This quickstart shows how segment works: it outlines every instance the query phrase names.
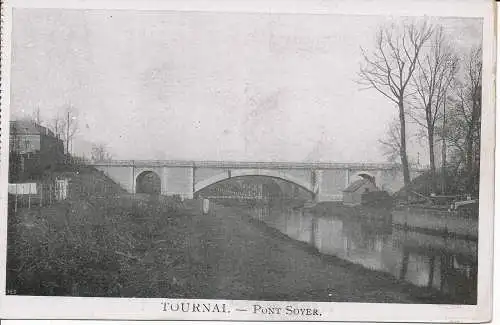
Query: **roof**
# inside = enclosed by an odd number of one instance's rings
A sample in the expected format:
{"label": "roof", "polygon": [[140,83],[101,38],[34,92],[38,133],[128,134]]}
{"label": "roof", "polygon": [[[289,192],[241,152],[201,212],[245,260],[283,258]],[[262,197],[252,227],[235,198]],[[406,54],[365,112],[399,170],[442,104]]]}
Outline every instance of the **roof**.
{"label": "roof", "polygon": [[47,135],[54,136],[53,132],[49,129],[29,120],[13,120],[15,121],[10,121],[10,129],[12,133],[15,132],[16,134],[31,135],[35,135],[42,134]]}
{"label": "roof", "polygon": [[343,190],[343,192],[353,192],[357,191],[360,187],[368,183],[373,183],[371,184],[376,185],[369,179],[364,178],[355,181],[349,185],[346,189]]}

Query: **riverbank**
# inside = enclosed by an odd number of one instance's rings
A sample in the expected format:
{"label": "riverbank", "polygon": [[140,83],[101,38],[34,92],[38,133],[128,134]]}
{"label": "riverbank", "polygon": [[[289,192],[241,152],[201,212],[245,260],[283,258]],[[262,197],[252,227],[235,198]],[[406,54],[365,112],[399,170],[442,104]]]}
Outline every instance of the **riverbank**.
{"label": "riverbank", "polygon": [[[261,234],[261,238],[272,239],[267,245],[278,245],[282,250],[282,254],[274,258],[274,263],[280,263],[280,259],[289,259],[288,263],[289,267],[287,272],[293,273],[296,285],[290,284],[290,288],[299,287],[304,283],[321,288],[311,291],[304,287],[300,293],[291,292],[285,295],[275,296],[271,294],[267,297],[258,297],[254,299],[282,300],[278,297],[285,297],[289,300],[333,301],[340,302],[370,302],[440,304],[455,304],[464,302],[439,292],[438,290],[417,286],[398,279],[385,272],[368,269],[362,266],[334,256],[321,253],[314,247],[306,243],[292,239],[278,230],[269,226],[265,223],[256,219],[243,211],[230,207],[218,208],[217,215],[219,216],[240,214],[240,220],[250,225]],[[314,265],[312,269],[300,270],[304,263],[310,267]],[[284,282],[280,278],[276,281]],[[266,282],[265,278],[259,280]]]}
{"label": "riverbank", "polygon": [[118,297],[152,297],[224,299],[410,303],[454,303],[437,293],[404,283],[382,272],[372,271],[334,257],[321,254],[305,244],[299,243],[255,220],[236,207],[213,206],[212,214],[202,215],[200,200],[190,200],[180,202],[165,198],[110,193],[105,197],[94,195],[76,196],[67,201],[38,209],[22,209],[9,217],[8,239],[7,294]]}
{"label": "riverbank", "polygon": [[335,216],[336,218],[349,220],[358,219],[369,221],[385,221],[393,224],[402,229],[439,236],[451,236],[451,237],[477,241],[478,235],[478,218],[473,216],[473,212],[460,210],[456,211],[449,211],[446,209],[437,209],[428,207],[414,206],[403,206],[394,208],[370,206],[346,206],[339,202],[321,202],[309,208],[303,209],[316,215],[326,217]]}

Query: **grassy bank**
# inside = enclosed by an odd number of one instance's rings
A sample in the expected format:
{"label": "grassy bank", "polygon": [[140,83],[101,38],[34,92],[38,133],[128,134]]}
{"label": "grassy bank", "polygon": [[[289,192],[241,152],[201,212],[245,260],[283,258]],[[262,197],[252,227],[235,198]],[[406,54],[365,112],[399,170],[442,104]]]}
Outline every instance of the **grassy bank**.
{"label": "grassy bank", "polygon": [[[65,171],[73,186],[69,199],[44,207],[21,209],[16,213],[10,210],[8,223],[7,292],[25,295],[129,296],[157,296],[161,293],[174,297],[193,290],[182,277],[197,265],[186,260],[188,243],[181,230],[189,226],[190,216],[188,211],[172,200],[132,199],[98,172],[91,170],[81,170],[76,172]],[[95,186],[96,179],[109,184],[105,188],[118,190],[104,192],[84,190]]]}

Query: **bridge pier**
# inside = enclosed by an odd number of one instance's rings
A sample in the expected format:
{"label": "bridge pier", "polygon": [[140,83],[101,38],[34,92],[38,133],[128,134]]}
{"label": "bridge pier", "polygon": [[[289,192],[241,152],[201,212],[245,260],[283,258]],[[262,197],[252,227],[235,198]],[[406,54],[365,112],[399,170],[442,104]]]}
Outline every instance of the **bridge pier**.
{"label": "bridge pier", "polygon": [[350,169],[346,169],[345,172],[345,177],[346,175],[345,182],[345,187],[347,188],[350,184],[351,183],[350,180]]}
{"label": "bridge pier", "polygon": [[189,177],[189,182],[191,186],[189,186],[189,192],[185,194],[187,199],[192,199],[194,198],[195,188],[195,178],[196,168],[194,165],[190,168]]}
{"label": "bridge pier", "polygon": [[130,168],[130,175],[131,173],[130,179],[131,179],[129,191],[130,193],[135,194],[136,192],[136,182],[135,167],[133,164]]}
{"label": "bridge pier", "polygon": [[161,181],[161,194],[163,195],[167,195],[168,191],[168,167],[162,167],[161,172],[162,170]]}

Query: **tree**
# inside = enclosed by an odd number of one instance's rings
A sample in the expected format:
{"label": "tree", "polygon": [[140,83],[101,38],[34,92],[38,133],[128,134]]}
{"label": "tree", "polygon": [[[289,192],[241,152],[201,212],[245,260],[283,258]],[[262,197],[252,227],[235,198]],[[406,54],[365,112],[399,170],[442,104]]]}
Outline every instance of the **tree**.
{"label": "tree", "polygon": [[103,144],[94,144],[92,147],[91,156],[91,160],[95,162],[97,162],[108,161],[112,159],[112,156],[108,151],[105,145]]}
{"label": "tree", "polygon": [[63,139],[65,143],[66,153],[68,156],[70,153],[70,145],[78,129],[78,122],[76,114],[77,112],[75,108],[71,106],[67,106],[64,112],[63,122],[62,129],[63,135]]}
{"label": "tree", "polygon": [[451,47],[446,41],[442,27],[437,27],[434,31],[428,50],[423,53],[422,57],[417,58],[417,68],[415,73],[412,77],[415,90],[412,107],[413,109],[411,116],[423,129],[428,143],[431,184],[432,191],[435,192],[437,188],[436,166],[435,159],[435,136],[438,120],[444,117],[446,97],[452,83],[455,78],[458,66],[458,58],[455,56]]}
{"label": "tree", "polygon": [[63,130],[65,129],[64,124],[65,126],[64,120],[58,112],[55,117],[54,117],[48,122],[49,126],[57,138],[62,139],[63,137]]}
{"label": "tree", "polygon": [[33,113],[31,118],[33,122],[41,126],[43,121],[42,121],[40,109],[39,107],[36,107]]}
{"label": "tree", "polygon": [[453,101],[453,108],[449,115],[448,121],[447,136],[448,141],[454,150],[453,155],[457,165],[463,165],[467,176],[466,187],[468,191],[472,192],[477,185],[474,181],[479,170],[480,138],[481,117],[482,67],[482,52],[481,48],[474,48],[465,56],[461,74],[461,80],[458,81]]}
{"label": "tree", "polygon": [[379,140],[379,145],[380,143],[383,153],[383,155],[387,158],[389,162],[400,162],[401,143],[400,138],[401,140],[400,129],[400,122],[396,119],[391,122],[388,127],[387,132],[384,138]]}
{"label": "tree", "polygon": [[359,83],[369,88],[377,90],[378,92],[397,105],[398,109],[400,131],[399,148],[399,153],[403,169],[404,181],[405,186],[409,186],[411,180],[410,177],[406,140],[406,122],[405,109],[407,97],[409,96],[409,84],[417,66],[417,61],[423,46],[429,40],[432,35],[433,28],[425,21],[418,25],[413,22],[404,22],[399,26],[392,25],[379,28],[376,38],[375,48],[371,55],[366,54],[366,50],[362,49],[363,62],[360,67],[359,76]]}

